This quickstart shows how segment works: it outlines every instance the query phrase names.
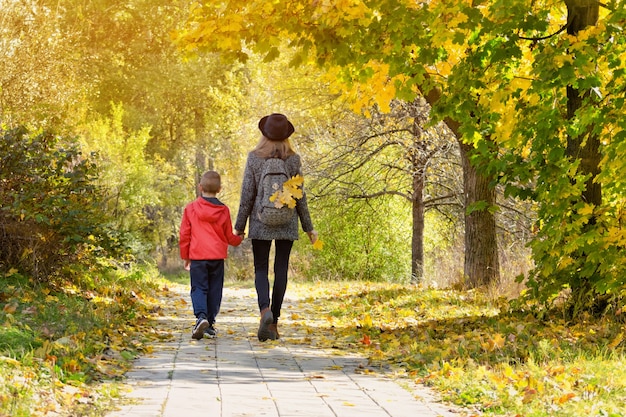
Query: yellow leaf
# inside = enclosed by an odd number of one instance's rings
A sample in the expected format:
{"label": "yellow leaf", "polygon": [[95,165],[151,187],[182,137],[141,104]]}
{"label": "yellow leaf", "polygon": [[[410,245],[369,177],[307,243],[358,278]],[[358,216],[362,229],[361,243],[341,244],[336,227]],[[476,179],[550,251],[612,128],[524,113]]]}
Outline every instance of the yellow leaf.
{"label": "yellow leaf", "polygon": [[367,313],[364,317],[363,322],[363,327],[372,327],[373,325],[373,321],[370,315],[368,314]]}
{"label": "yellow leaf", "polygon": [[292,193],[293,198],[298,199],[302,198],[303,194],[302,190],[300,188],[296,188],[291,190],[291,195]]}
{"label": "yellow leaf", "polygon": [[301,187],[303,183],[303,176],[297,175],[284,182],[282,188],[276,191],[269,197],[269,201],[274,203],[275,208],[281,208],[284,206],[291,208],[295,208],[298,199],[302,198],[303,194]]}
{"label": "yellow leaf", "polygon": [[576,396],[574,393],[567,393],[569,394],[565,394],[557,398],[555,401],[558,404],[563,404]]}
{"label": "yellow leaf", "polygon": [[502,348],[504,346],[505,342],[505,338],[500,334],[496,334],[494,337],[493,341],[495,346],[498,348]]}
{"label": "yellow leaf", "polygon": [[493,338],[489,339],[485,342],[481,342],[481,347],[482,345],[483,349],[489,352],[493,351],[497,349],[501,349],[504,346],[505,342],[505,338],[500,334],[496,334]]}
{"label": "yellow leaf", "polygon": [[624,337],[624,333],[622,332],[620,332],[613,340],[608,346],[610,349],[614,349],[615,348],[622,342]]}
{"label": "yellow leaf", "polygon": [[318,238],[313,244],[313,248],[317,250],[322,250],[325,243]]}
{"label": "yellow leaf", "polygon": [[303,185],[303,177],[299,175],[297,175],[292,177],[283,184],[284,187],[295,189]]}
{"label": "yellow leaf", "polygon": [[579,210],[579,214],[584,215],[589,215],[593,214],[594,206],[593,204],[585,204],[584,207]]}
{"label": "yellow leaf", "polygon": [[293,198],[292,198],[285,204],[290,208],[295,208],[296,204],[296,200]]}

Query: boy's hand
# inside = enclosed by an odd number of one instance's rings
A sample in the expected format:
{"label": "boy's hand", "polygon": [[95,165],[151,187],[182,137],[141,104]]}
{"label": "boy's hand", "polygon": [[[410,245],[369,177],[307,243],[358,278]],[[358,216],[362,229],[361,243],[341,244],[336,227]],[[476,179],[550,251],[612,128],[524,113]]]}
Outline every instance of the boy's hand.
{"label": "boy's hand", "polygon": [[242,237],[242,240],[245,236],[245,232],[243,231],[241,231],[235,230],[235,234]]}
{"label": "boy's hand", "polygon": [[188,271],[190,271],[190,261],[191,260],[187,259],[185,260],[184,261],[184,269]]}

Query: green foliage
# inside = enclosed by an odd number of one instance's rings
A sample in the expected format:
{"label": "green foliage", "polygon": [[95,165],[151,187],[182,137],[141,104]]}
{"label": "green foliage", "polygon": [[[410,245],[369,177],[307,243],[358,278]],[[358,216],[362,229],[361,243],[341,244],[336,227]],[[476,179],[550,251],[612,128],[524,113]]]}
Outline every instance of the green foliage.
{"label": "green foliage", "polygon": [[111,216],[115,224],[116,229],[134,234],[146,227],[148,222],[143,208],[158,203],[158,195],[154,191],[154,184],[158,174],[158,167],[151,163],[146,154],[146,147],[150,138],[150,128],[144,128],[138,131],[126,131],[123,122],[124,111],[122,105],[112,105],[111,118],[102,117],[96,120],[86,127],[86,131],[83,138],[83,148],[96,153],[101,167],[101,174],[98,178],[98,183],[103,194],[102,198],[107,211]]}
{"label": "green foliage", "polygon": [[401,219],[410,216],[407,206],[401,198],[382,198],[369,203],[361,202],[352,202],[338,206],[334,204],[310,203],[320,237],[324,242],[323,250],[312,253],[307,244],[307,251],[312,258],[309,265],[299,272],[309,279],[334,280],[340,277],[344,279],[396,282],[408,282],[411,272],[410,221]]}
{"label": "green foliage", "polygon": [[[624,175],[624,124],[622,120],[624,95],[623,81],[621,77],[626,40],[615,22],[624,20],[624,8],[617,8],[606,15],[597,27],[592,27],[577,36],[560,36],[543,40],[533,51],[532,83],[516,102],[515,120],[509,137],[502,137],[500,155],[488,164],[502,176],[509,192],[520,197],[532,199],[539,203],[537,233],[532,245],[536,267],[528,282],[531,290],[529,294],[544,303],[550,303],[571,292],[572,313],[577,314],[585,310],[601,312],[609,305],[608,298],[622,299],[626,289],[624,277],[623,201],[626,196],[622,179]],[[594,137],[599,141],[601,161],[597,161],[600,172],[591,181],[602,187],[602,201],[599,206],[586,201],[585,193],[590,184],[589,156],[567,157],[573,138],[582,138],[581,148]],[[568,99],[564,93],[567,85],[590,90],[583,94],[581,105],[572,117],[567,115]]]}
{"label": "green foliage", "polygon": [[116,252],[119,247],[106,227],[106,218],[100,208],[100,194],[94,183],[97,173],[92,159],[84,157],[73,143],[48,133],[31,134],[24,127],[3,132],[0,144],[0,195],[1,200],[0,225],[2,231],[0,249],[1,269],[18,268],[40,280],[49,279],[63,268],[81,264],[94,264],[94,257]]}

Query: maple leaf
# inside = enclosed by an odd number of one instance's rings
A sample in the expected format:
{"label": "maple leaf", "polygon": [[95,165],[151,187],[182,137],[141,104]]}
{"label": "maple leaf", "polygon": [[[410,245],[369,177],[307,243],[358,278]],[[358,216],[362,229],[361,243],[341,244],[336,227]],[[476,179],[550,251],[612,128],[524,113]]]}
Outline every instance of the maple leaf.
{"label": "maple leaf", "polygon": [[318,238],[313,244],[313,248],[317,250],[322,250],[325,243]]}
{"label": "maple leaf", "polygon": [[503,348],[505,343],[505,338],[500,334],[496,334],[493,338],[489,339],[485,342],[481,342],[481,345],[485,350],[490,352],[499,349]]}
{"label": "maple leaf", "polygon": [[611,349],[614,349],[623,341],[624,337],[624,332],[620,332],[607,346]]}
{"label": "maple leaf", "polygon": [[302,198],[303,192],[301,188],[303,184],[303,176],[297,175],[284,182],[282,188],[276,191],[269,197],[269,201],[274,203],[275,208],[281,208],[285,206],[291,208],[295,207],[298,199]]}
{"label": "maple leaf", "polygon": [[370,335],[364,334],[362,339],[359,341],[363,344],[367,346],[371,345],[371,340],[369,336]]}

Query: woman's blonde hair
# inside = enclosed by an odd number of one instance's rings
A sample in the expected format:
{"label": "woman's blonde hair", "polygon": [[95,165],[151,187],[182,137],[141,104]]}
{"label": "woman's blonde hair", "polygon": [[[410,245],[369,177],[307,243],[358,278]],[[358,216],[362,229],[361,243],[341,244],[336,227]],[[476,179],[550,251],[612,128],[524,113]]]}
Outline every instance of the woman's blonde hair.
{"label": "woman's blonde hair", "polygon": [[285,159],[295,153],[288,138],[281,141],[274,141],[270,140],[264,136],[261,136],[261,138],[257,145],[253,150],[253,151],[258,157],[267,159],[271,157]]}

